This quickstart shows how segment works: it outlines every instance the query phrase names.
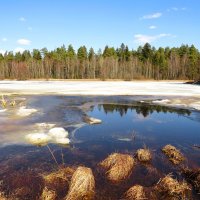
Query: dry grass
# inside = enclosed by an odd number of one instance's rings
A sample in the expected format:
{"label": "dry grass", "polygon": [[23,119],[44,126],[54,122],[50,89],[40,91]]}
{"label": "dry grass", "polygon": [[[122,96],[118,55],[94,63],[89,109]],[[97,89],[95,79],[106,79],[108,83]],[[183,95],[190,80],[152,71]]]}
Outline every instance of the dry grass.
{"label": "dry grass", "polygon": [[0,194],[0,200],[8,200],[1,191]]}
{"label": "dry grass", "polygon": [[57,198],[56,192],[54,190],[50,190],[46,187],[45,187],[42,194],[40,199],[43,200],[56,200]]}
{"label": "dry grass", "polygon": [[186,177],[187,181],[193,185],[196,191],[200,194],[200,168],[198,169],[193,169],[195,170],[187,169],[183,169],[183,172]]}
{"label": "dry grass", "polygon": [[123,199],[128,200],[142,200],[147,199],[145,195],[144,188],[142,187],[144,186],[136,185],[132,187],[125,193],[124,197],[125,195],[125,198]]}
{"label": "dry grass", "polygon": [[184,182],[179,182],[175,179],[172,178],[171,175],[167,175],[159,181],[155,188],[156,191],[162,196],[166,198],[172,198],[185,199],[190,188],[187,183],[183,181]]}
{"label": "dry grass", "polygon": [[162,150],[173,164],[177,165],[181,163],[181,162],[185,160],[185,159],[182,153],[175,147],[169,144],[162,148]]}
{"label": "dry grass", "polygon": [[130,155],[117,153],[114,153],[110,155],[104,160],[100,163],[100,166],[106,170],[108,172],[106,172],[108,180],[109,180],[114,183],[118,183],[124,180],[129,177],[134,166],[135,162],[134,160]]}
{"label": "dry grass", "polygon": [[[59,169],[58,171],[54,172],[51,173],[45,176],[44,175],[45,185],[46,189],[48,189],[48,191],[55,191],[56,195],[61,198],[65,196],[69,188],[70,181],[75,170],[73,168],[67,167],[65,168]],[[44,194],[44,191],[43,192]]]}
{"label": "dry grass", "polygon": [[[42,177],[38,174],[34,172],[31,170],[27,171],[24,171],[23,173],[20,171],[9,172],[11,173],[9,174],[7,174],[5,179],[3,181],[3,188],[8,188],[9,190],[9,194],[7,194],[10,200],[11,199],[16,199],[14,200],[21,199],[19,200],[26,199],[37,199],[41,196],[43,188],[44,188],[44,181]],[[2,191],[6,191],[5,189]]]}
{"label": "dry grass", "polygon": [[91,169],[90,168],[82,167],[78,167],[76,171],[74,172],[70,185],[69,191],[66,197],[66,200],[90,200],[94,199],[95,191],[94,193],[95,187],[95,182],[93,174]]}
{"label": "dry grass", "polygon": [[142,162],[147,162],[151,160],[152,158],[150,150],[146,148],[142,149],[138,149],[136,153],[137,155],[138,160]]}

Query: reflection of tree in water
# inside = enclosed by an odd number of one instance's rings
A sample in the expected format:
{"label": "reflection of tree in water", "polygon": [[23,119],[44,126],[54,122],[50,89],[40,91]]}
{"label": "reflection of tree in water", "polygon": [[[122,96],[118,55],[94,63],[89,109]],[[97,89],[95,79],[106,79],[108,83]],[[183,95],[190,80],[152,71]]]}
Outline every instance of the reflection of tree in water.
{"label": "reflection of tree in water", "polygon": [[129,105],[111,104],[105,104],[98,106],[99,110],[103,109],[106,114],[116,112],[120,113],[121,116],[125,115],[129,109],[130,110],[132,111],[135,110],[137,114],[141,114],[145,117],[146,117],[154,112],[161,113],[159,112],[168,113],[176,113],[179,115],[187,115],[189,116],[191,112],[189,110],[183,109],[178,109],[164,106],[156,105],[152,105],[145,103],[140,103],[138,102],[133,105]]}

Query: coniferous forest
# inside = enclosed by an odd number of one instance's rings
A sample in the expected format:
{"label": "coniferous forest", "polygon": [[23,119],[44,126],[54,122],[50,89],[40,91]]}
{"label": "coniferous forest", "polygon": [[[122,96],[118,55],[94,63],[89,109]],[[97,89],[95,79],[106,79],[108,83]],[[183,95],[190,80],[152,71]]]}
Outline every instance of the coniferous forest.
{"label": "coniferous forest", "polygon": [[0,79],[17,79],[19,80],[34,79],[102,79],[100,80],[111,79],[133,80],[138,79],[151,79],[160,80],[169,79],[173,80],[177,79],[200,80],[200,54],[197,48],[193,45],[189,46],[185,44],[178,48],[161,47],[157,49],[149,44],[147,43],[143,46],[139,46],[137,50],[130,50],[123,42],[119,48],[115,48],[107,46],[102,50],[95,52],[93,48],[88,49],[84,46],[81,46],[76,52],[72,45],[59,47],[52,51],[48,51],[46,47],[40,50],[34,48],[32,52],[26,50],[22,53],[6,52],[4,55],[0,53]]}

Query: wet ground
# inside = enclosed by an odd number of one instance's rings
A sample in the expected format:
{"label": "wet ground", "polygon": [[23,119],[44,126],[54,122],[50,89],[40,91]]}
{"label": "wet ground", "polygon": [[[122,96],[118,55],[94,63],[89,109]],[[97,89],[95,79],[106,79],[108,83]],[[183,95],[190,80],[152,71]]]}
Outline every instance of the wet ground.
{"label": "wet ground", "polygon": [[[16,99],[16,105],[0,113],[0,189],[5,195],[14,199],[38,199],[44,186],[42,175],[58,170],[58,167],[49,151],[48,146],[51,149],[59,166],[81,166],[91,167],[95,176],[96,184],[96,199],[111,199],[115,200],[120,199],[123,193],[129,188],[135,184],[140,184],[147,187],[150,187],[156,184],[160,178],[169,173],[173,173],[174,177],[182,181],[183,177],[181,173],[181,167],[200,168],[200,150],[194,147],[195,143],[198,146],[200,142],[200,112],[198,111],[156,105],[151,103],[156,97],[137,96],[133,97],[128,96],[96,97],[64,96],[14,96],[11,98]],[[148,147],[152,152],[153,156],[152,162],[148,164],[137,164],[131,176],[125,181],[117,185],[110,184],[99,170],[98,163],[114,152],[127,153],[134,156],[137,149],[144,147]],[[63,127],[68,131],[71,142],[70,146],[61,146],[57,144],[50,144],[46,146],[39,147],[28,144],[25,138],[26,134],[35,133],[48,132],[49,126],[39,126],[38,123],[53,124],[57,127]],[[186,158],[185,162],[179,166],[174,166],[160,150],[165,144],[171,144],[179,148]],[[29,108],[37,109],[37,112],[25,117],[16,115],[18,108],[25,105]],[[102,124],[92,125],[85,123],[85,116],[90,116],[102,120]],[[194,190],[192,199],[198,199],[199,197]]]}

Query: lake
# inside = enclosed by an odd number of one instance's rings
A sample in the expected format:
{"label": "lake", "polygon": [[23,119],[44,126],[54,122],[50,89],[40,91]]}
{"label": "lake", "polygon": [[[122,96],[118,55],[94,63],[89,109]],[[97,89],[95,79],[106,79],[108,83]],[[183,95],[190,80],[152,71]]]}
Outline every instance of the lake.
{"label": "lake", "polygon": [[[94,97],[72,96],[40,95],[31,96],[27,95],[16,95],[11,97],[16,100],[16,105],[0,111],[0,191],[9,197],[21,199],[38,199],[44,186],[42,176],[51,172],[58,170],[59,167],[72,167],[83,166],[90,167],[93,171],[96,183],[96,199],[120,199],[124,192],[129,188],[135,184],[140,184],[146,187],[151,187],[157,183],[162,176],[171,173],[180,180],[182,180],[181,167],[199,168],[200,164],[200,149],[193,147],[200,144],[200,112],[198,111],[164,106],[153,104],[150,97],[140,96],[133,97],[129,96],[116,96],[108,97],[98,96]],[[98,163],[105,159],[110,154],[116,152],[129,154],[134,157],[137,149],[145,147],[149,148],[152,153],[152,161],[147,164],[138,163],[134,169],[132,175],[125,181],[117,185],[111,184],[100,171]],[[62,127],[69,132],[70,145],[61,145],[51,142],[46,146],[36,146],[29,144],[26,138],[26,134],[37,133],[47,133],[53,126],[58,127]],[[167,144],[173,145],[182,152],[186,159],[181,166],[174,166],[161,151],[162,147]],[[85,118],[92,117],[102,120],[102,124],[87,124]],[[30,109],[35,109],[33,113],[29,114],[19,113],[19,107]],[[193,199],[198,199],[198,195],[193,191]],[[65,196],[60,194],[60,198]]]}

